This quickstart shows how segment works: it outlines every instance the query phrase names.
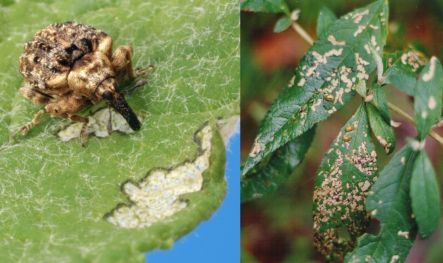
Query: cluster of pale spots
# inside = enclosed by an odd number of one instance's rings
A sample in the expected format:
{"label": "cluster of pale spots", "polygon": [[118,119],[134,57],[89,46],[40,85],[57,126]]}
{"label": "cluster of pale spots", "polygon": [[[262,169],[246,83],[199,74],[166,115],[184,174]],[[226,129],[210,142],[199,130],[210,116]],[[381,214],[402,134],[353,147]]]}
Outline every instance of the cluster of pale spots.
{"label": "cluster of pale spots", "polygon": [[430,66],[429,71],[424,74],[423,73],[422,80],[428,83],[434,76],[436,65],[437,58],[436,57],[432,57],[430,61]]}
{"label": "cluster of pale spots", "polygon": [[[368,122],[364,108],[362,105],[355,115],[348,121],[335,140],[323,160],[318,173],[316,185],[314,192],[314,245],[322,254],[342,258],[345,252],[351,249],[356,238],[366,230],[368,219],[365,207],[365,201],[368,191],[376,179],[377,170],[376,159],[377,155],[370,140]],[[352,240],[347,240],[339,236],[339,228],[346,228]]]}
{"label": "cluster of pale spots", "polygon": [[180,199],[183,194],[195,192],[201,190],[203,181],[203,173],[209,168],[209,159],[211,151],[211,145],[212,133],[211,126],[207,125],[197,133],[196,137],[200,145],[200,154],[194,161],[185,163],[170,170],[161,169],[152,171],[141,182],[137,183],[128,182],[123,185],[123,192],[128,196],[131,201],[131,205],[123,205],[119,206],[106,216],[107,221],[117,226],[124,228],[141,228],[148,227],[155,223],[173,215],[187,206],[187,202]]}
{"label": "cluster of pale spots", "polygon": [[403,54],[402,55],[400,59],[402,64],[404,65],[408,65],[410,66],[412,71],[415,72],[422,66],[426,64],[426,60],[424,56],[423,56],[418,52],[414,50],[409,50],[409,51]]}
{"label": "cluster of pale spots", "polygon": [[[88,118],[88,124],[86,132],[89,135],[93,135],[99,137],[106,137],[110,135],[110,132],[116,131],[124,133],[129,134],[134,132],[130,127],[125,119],[118,113],[114,109],[110,108],[106,108],[99,110]],[[68,126],[62,130],[57,133],[58,137],[63,141],[68,141],[72,139],[80,137],[80,135],[82,128],[82,123],[77,122]]]}
{"label": "cluster of pale spots", "polygon": [[366,206],[372,216],[380,221],[381,229],[378,235],[365,234],[359,240],[359,247],[351,253],[347,255],[347,262],[353,263],[366,262],[401,262],[405,261],[408,251],[412,247],[414,226],[415,224],[411,219],[415,218],[409,205],[405,206],[404,203],[405,198],[410,199],[409,194],[410,181],[417,151],[422,150],[422,143],[417,141],[416,145],[406,146],[396,153],[380,173],[379,178],[372,188],[367,197]]}
{"label": "cluster of pale spots", "polygon": [[[265,156],[283,145],[291,139],[300,135],[318,122],[325,119],[338,110],[352,97],[354,88],[359,82],[368,80],[370,74],[375,68],[372,51],[380,52],[384,44],[387,13],[387,4],[381,0],[366,8],[358,9],[342,17],[333,24],[329,34],[322,34],[300,63],[293,77],[289,82],[289,87],[284,90],[271,109],[263,122],[261,132],[256,139],[244,168],[244,173],[248,171]],[[357,47],[346,41],[354,38],[361,44]]]}
{"label": "cluster of pale spots", "polygon": [[[417,107],[421,111],[420,116],[423,120],[426,120],[430,114],[437,110],[437,100],[435,96],[431,94],[427,94],[425,105]],[[434,56],[430,59],[429,64],[429,69],[425,72],[422,74],[421,79],[424,83],[423,84],[425,85],[421,85],[418,87],[427,89],[426,88],[427,83],[432,81],[433,80],[436,73],[436,70],[438,59]]]}

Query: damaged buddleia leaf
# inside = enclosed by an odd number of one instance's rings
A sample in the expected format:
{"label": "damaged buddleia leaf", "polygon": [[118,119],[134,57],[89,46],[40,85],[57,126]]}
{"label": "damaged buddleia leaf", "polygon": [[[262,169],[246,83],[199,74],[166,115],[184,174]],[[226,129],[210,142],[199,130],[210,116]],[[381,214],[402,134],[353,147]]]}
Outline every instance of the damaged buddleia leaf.
{"label": "damaged buddleia leaf", "polygon": [[381,86],[375,83],[374,83],[371,88],[370,93],[371,98],[369,102],[376,108],[383,119],[386,123],[391,124],[391,119],[388,104],[388,102],[386,98],[384,90],[384,86]]}
{"label": "damaged buddleia leaf", "polygon": [[345,262],[355,263],[366,262],[404,262],[415,239],[415,224],[410,206],[409,189],[412,173],[416,157],[416,152],[407,145],[394,155],[394,156],[387,165],[380,173],[379,178],[371,189],[371,193],[367,196],[366,207],[371,215],[380,221],[381,227],[379,235],[365,234],[358,239],[358,244],[357,248],[346,256]]}
{"label": "damaged buddleia leaf", "polygon": [[320,10],[318,18],[317,17],[316,32],[317,36],[320,36],[323,32],[327,32],[329,27],[333,24],[333,22],[337,20],[337,18],[335,14],[328,8],[323,6]]}
{"label": "damaged buddleia leaf", "polygon": [[408,49],[405,53],[399,53],[387,54],[384,56],[385,72],[383,82],[385,84],[391,84],[400,90],[413,97],[417,79],[418,74],[426,63],[426,59],[424,55],[418,51],[412,49]]}
{"label": "damaged buddleia leaf", "polygon": [[364,232],[369,222],[365,206],[366,197],[370,188],[376,179],[377,172],[376,153],[370,137],[367,115],[364,105],[361,105],[341,130],[323,159],[317,174],[314,193],[314,213],[314,246],[331,261],[342,260],[346,252],[352,250],[358,236]]}
{"label": "damaged buddleia leaf", "polygon": [[443,80],[443,69],[441,63],[436,57],[432,57],[429,63],[425,66],[421,72],[415,88],[414,105],[415,117],[415,121],[418,133],[418,140],[424,140],[433,125],[437,123],[440,119],[442,110]]}
{"label": "damaged buddleia leaf", "polygon": [[[43,3],[27,0],[21,0],[0,11],[0,15],[5,22],[0,28],[7,28],[0,41],[0,158],[1,222],[0,262],[89,262],[144,262],[144,252],[171,247],[175,241],[191,231],[201,222],[209,218],[222,202],[227,187],[224,178],[225,156],[224,145],[215,122],[224,122],[239,113],[239,6],[233,1],[214,2],[208,1],[187,2],[154,0],[150,1],[131,0],[127,1],[47,1]],[[133,47],[133,68],[145,68],[152,63],[157,70],[147,76],[148,84],[128,92],[125,97],[143,123],[140,130],[134,133],[114,132],[105,138],[90,137],[86,147],[82,147],[77,139],[65,142],[60,139],[55,131],[72,124],[60,119],[44,117],[40,125],[15,142],[9,142],[9,136],[34,115],[38,108],[17,93],[23,79],[18,72],[18,59],[26,42],[30,40],[36,31],[50,24],[74,19],[78,22],[100,28],[113,37],[114,47],[128,43]],[[179,197],[188,204],[185,208],[158,222],[143,228],[123,228],[110,223],[103,217],[119,204],[128,204],[128,196],[120,189],[125,182],[139,182],[153,169],[178,167],[200,155],[199,146],[193,141],[194,133],[206,123],[211,124],[212,134],[209,166],[202,175],[203,181],[200,190]],[[97,130],[107,133],[104,123]]]}
{"label": "damaged buddleia leaf", "polygon": [[410,187],[410,192],[412,204],[412,209],[418,226],[419,232],[422,238],[425,238],[432,234],[438,226],[440,218],[440,196],[438,186],[438,182],[431,162],[425,151],[421,149],[417,157],[414,165]]}
{"label": "damaged buddleia leaf", "polygon": [[388,5],[386,0],[380,0],[363,8],[358,9],[342,17],[329,26],[329,34],[322,34],[301,61],[295,72],[293,85],[283,90],[272,106],[261,125],[260,130],[250,154],[241,173],[246,174],[264,159],[281,147],[310,129],[317,123],[327,118],[348,102],[353,95],[353,87],[360,81],[368,80],[370,73],[375,69],[370,47],[379,52],[383,49],[386,39],[388,12]]}
{"label": "damaged buddleia leaf", "polygon": [[395,146],[395,136],[394,131],[390,123],[385,121],[382,116],[380,112],[373,104],[367,103],[366,106],[369,121],[371,129],[375,137],[380,144],[384,149],[386,153],[390,153],[394,150]]}
{"label": "damaged buddleia leaf", "polygon": [[242,202],[248,201],[252,199],[259,198],[275,191],[279,186],[285,182],[290,175],[294,173],[295,168],[301,163],[312,142],[315,132],[315,127],[282,147],[273,153],[268,162],[265,161],[242,177],[241,184],[241,196]]}

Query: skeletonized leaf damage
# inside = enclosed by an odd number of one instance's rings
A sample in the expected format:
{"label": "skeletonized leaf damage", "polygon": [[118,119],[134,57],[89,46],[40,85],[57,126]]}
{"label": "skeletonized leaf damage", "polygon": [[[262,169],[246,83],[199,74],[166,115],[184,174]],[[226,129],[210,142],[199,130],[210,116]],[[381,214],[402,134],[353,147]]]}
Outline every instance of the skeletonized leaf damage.
{"label": "skeletonized leaf damage", "polygon": [[333,259],[342,259],[345,252],[351,250],[358,236],[364,232],[368,223],[367,213],[365,207],[365,200],[370,188],[375,181],[377,173],[376,154],[370,137],[368,119],[364,105],[361,105],[357,111],[349,120],[341,130],[323,159],[317,175],[314,193],[314,244],[321,253]]}
{"label": "skeletonized leaf damage", "polygon": [[327,118],[333,113],[341,108],[353,95],[353,88],[359,81],[366,81],[375,68],[371,51],[381,52],[385,44],[386,38],[386,28],[388,16],[388,5],[386,0],[380,0],[363,8],[357,9],[335,21],[328,29],[330,33],[323,33],[301,61],[297,69],[291,86],[282,91],[272,106],[262,124],[251,153],[245,164],[242,174],[246,174],[255,166],[270,154],[290,141],[305,132],[319,122]]}
{"label": "skeletonized leaf damage", "polygon": [[107,221],[115,225],[125,228],[135,228],[148,227],[157,222],[170,216],[187,207],[187,202],[180,198],[183,194],[195,192],[201,190],[203,182],[203,173],[209,168],[209,159],[211,151],[211,146],[212,132],[211,127],[207,125],[197,133],[195,139],[200,147],[200,155],[192,161],[180,165],[170,170],[158,169],[151,171],[140,183],[127,182],[123,185],[122,189],[128,196],[132,204],[128,205],[123,204],[119,206],[106,216]]}
{"label": "skeletonized leaf damage", "polygon": [[378,235],[366,234],[362,235],[358,240],[358,247],[346,256],[345,262],[404,262],[407,256],[415,238],[415,224],[411,210],[409,193],[410,181],[417,153],[408,144],[398,152],[394,156],[381,172],[377,181],[371,189],[371,194],[367,197],[366,208],[371,211],[371,215],[380,221],[381,227]]}

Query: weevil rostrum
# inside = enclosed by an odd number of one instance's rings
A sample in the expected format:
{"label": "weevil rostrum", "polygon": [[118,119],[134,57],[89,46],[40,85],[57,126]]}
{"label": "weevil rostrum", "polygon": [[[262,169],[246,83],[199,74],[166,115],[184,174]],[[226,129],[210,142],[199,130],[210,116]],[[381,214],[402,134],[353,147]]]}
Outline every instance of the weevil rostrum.
{"label": "weevil rostrum", "polygon": [[112,54],[112,38],[104,32],[87,25],[80,24],[75,22],[67,22],[63,23],[52,24],[36,33],[32,41],[26,43],[23,53],[20,58],[20,71],[24,77],[24,85],[18,90],[22,95],[36,104],[44,105],[44,108],[37,112],[31,122],[21,127],[18,132],[25,134],[33,127],[38,124],[45,113],[53,117],[60,117],[83,123],[81,135],[83,143],[87,136],[85,131],[88,123],[88,118],[76,114],[86,107],[99,102],[105,100],[119,113],[123,116],[133,130],[139,130],[141,125],[137,117],[126,101],[124,97],[116,88],[119,83],[126,78],[134,79],[136,74],[132,66],[132,48],[128,45],[120,46]]}

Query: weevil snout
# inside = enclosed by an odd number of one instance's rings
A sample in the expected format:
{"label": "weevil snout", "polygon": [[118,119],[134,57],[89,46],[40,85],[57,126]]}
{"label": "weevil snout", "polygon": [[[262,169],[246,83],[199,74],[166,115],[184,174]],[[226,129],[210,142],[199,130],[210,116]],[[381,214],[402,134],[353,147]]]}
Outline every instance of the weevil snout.
{"label": "weevil snout", "polygon": [[119,113],[123,116],[131,128],[131,129],[135,130],[139,130],[141,126],[141,124],[135,114],[126,101],[123,95],[116,91],[105,90],[102,94],[102,98],[109,102],[112,107]]}

